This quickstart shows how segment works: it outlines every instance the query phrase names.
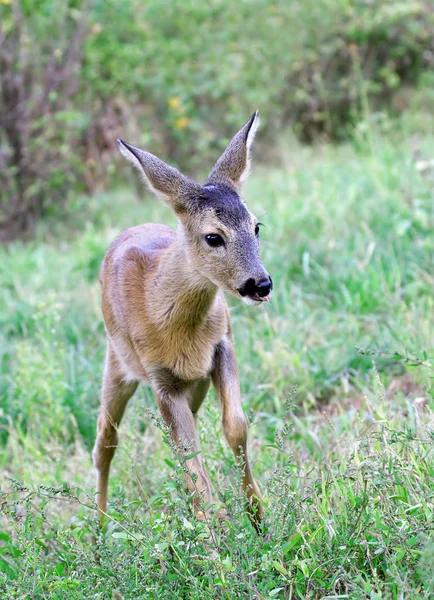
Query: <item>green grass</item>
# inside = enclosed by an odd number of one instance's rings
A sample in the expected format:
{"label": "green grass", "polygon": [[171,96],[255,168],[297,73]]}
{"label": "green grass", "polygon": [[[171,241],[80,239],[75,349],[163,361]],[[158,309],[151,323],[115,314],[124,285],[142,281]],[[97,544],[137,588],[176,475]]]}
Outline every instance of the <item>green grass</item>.
{"label": "green grass", "polygon": [[[250,444],[255,473],[264,494],[265,518],[263,535],[257,536],[246,518],[238,492],[238,468],[222,439],[219,412],[213,392],[201,412],[200,425],[203,451],[217,495],[228,513],[225,532],[213,524],[194,520],[182,482],[182,464],[166,444],[149,390],[143,386],[132,401],[121,428],[121,443],[113,464],[109,528],[101,532],[94,511],[94,476],[90,456],[94,435],[105,342],[99,302],[98,268],[107,246],[121,229],[145,221],[175,222],[165,209],[146,193],[142,202],[125,190],[74,201],[67,223],[49,221],[42,226],[35,241],[0,249],[0,598],[111,598],[114,589],[126,599],[305,598],[431,598],[434,593],[434,426],[432,390],[434,227],[433,172],[417,172],[413,141],[405,143],[371,136],[370,143],[311,149],[296,147],[283,151],[281,169],[256,168],[246,187],[245,199],[266,227],[262,231],[262,255],[276,285],[272,303],[256,310],[231,302],[244,405],[251,421]],[[428,134],[417,141],[417,153],[429,160],[434,138]]]}

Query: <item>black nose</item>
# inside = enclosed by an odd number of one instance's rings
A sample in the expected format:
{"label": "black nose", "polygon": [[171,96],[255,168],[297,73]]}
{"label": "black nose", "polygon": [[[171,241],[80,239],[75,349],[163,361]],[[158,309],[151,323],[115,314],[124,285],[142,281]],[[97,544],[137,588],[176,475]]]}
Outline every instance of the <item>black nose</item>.
{"label": "black nose", "polygon": [[272,281],[270,277],[269,276],[265,279],[263,279],[256,283],[256,288],[255,292],[261,297],[265,297],[266,296],[271,292],[272,288]]}
{"label": "black nose", "polygon": [[248,296],[252,297],[256,295],[260,297],[264,297],[268,295],[271,291],[273,286],[272,282],[271,277],[268,276],[267,278],[263,278],[257,282],[252,278],[248,279],[238,291],[241,296]]}

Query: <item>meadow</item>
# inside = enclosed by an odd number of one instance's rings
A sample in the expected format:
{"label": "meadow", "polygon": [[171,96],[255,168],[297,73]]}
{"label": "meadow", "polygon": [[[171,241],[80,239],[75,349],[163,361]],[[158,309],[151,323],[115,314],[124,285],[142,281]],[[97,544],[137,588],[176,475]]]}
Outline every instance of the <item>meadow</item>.
{"label": "meadow", "polygon": [[433,396],[434,222],[432,150],[434,134],[428,130],[415,137],[361,127],[348,144],[310,147],[285,140],[274,152],[276,166],[267,166],[259,148],[256,165],[243,193],[248,204],[265,226],[261,232],[263,261],[276,283],[271,303],[256,310],[230,300],[244,406],[250,422],[250,445],[255,474],[264,495],[265,519],[261,535],[257,535],[245,515],[239,493],[239,470],[223,439],[215,393],[211,392],[199,415],[202,449],[219,504],[224,504],[228,516],[224,527],[213,521],[195,521],[182,481],[183,460],[171,450],[149,389],[142,385],[130,403],[120,431],[120,445],[111,470],[109,525],[101,531],[95,511],[94,474],[91,459],[105,346],[98,283],[99,264],[109,243],[123,229],[147,220],[175,224],[168,210],[137,184],[92,196],[77,196],[68,206],[68,219],[45,218],[31,241],[15,241],[0,250],[0,598],[41,599],[234,599],[345,598],[394,599],[434,597],[434,403]]}

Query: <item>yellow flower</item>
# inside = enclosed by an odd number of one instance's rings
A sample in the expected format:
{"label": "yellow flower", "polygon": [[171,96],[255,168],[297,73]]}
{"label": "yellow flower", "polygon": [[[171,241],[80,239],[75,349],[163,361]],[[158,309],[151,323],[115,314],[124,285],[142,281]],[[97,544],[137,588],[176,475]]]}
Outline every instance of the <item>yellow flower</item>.
{"label": "yellow flower", "polygon": [[175,128],[179,130],[183,130],[184,129],[188,126],[189,122],[189,119],[185,117],[181,117],[175,121]]}
{"label": "yellow flower", "polygon": [[181,103],[181,101],[179,97],[173,97],[169,99],[169,107],[176,110],[177,109],[180,107]]}
{"label": "yellow flower", "polygon": [[0,4],[7,5],[11,4],[11,0],[0,0]]}

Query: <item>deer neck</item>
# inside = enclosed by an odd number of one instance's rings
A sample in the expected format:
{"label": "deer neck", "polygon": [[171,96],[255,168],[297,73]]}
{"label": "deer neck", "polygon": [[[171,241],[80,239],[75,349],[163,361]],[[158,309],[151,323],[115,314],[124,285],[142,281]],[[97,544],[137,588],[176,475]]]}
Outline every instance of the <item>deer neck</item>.
{"label": "deer neck", "polygon": [[201,327],[212,309],[217,293],[218,287],[198,271],[192,264],[187,251],[182,228],[181,225],[178,229],[176,238],[165,254],[157,274],[154,290],[154,315],[156,324],[162,328],[169,328],[177,332],[188,332],[193,333]]}

